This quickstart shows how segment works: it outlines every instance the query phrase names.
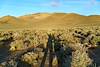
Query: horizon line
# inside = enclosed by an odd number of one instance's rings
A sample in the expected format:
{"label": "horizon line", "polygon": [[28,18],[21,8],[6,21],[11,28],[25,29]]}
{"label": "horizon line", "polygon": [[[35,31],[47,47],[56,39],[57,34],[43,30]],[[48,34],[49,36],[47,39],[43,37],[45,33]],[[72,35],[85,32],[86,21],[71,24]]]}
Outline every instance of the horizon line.
{"label": "horizon line", "polygon": [[90,15],[78,13],[72,12],[37,12],[33,13],[29,13],[21,15],[16,16],[18,15],[11,15],[11,14],[0,16],[0,18],[6,16],[12,16],[17,17],[30,15],[35,14],[51,14],[60,13],[71,14],[75,14],[83,16],[91,16],[98,15],[96,16],[100,15],[100,14],[88,14]]}

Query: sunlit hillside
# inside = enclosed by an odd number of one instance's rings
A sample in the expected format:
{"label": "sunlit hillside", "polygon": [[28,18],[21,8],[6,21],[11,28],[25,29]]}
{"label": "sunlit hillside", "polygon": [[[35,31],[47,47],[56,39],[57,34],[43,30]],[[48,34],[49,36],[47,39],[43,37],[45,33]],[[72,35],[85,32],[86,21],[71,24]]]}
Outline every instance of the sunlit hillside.
{"label": "sunlit hillside", "polygon": [[16,29],[25,28],[40,29],[49,29],[64,28],[76,26],[89,26],[94,25],[92,26],[96,25],[100,25],[100,16],[98,15],[85,16],[73,13],[35,13],[37,14],[33,14],[16,17],[10,16],[5,16],[0,18],[0,29]]}

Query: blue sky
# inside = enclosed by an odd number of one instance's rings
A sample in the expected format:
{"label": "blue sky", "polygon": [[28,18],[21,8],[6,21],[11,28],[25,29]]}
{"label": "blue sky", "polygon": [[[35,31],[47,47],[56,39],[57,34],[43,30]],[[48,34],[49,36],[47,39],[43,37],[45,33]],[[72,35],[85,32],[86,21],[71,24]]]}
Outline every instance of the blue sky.
{"label": "blue sky", "polygon": [[43,13],[47,12],[48,13],[59,12],[72,13],[76,13],[84,15],[93,15],[97,14],[95,15],[100,15],[100,0],[0,0],[0,16],[10,15],[15,16],[27,15],[28,14],[38,13],[42,12]]}

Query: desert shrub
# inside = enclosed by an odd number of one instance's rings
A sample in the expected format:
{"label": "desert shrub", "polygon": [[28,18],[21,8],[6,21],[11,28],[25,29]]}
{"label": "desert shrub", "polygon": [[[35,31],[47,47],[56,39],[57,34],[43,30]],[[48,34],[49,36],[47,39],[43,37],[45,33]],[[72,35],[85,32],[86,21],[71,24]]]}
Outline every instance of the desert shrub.
{"label": "desert shrub", "polygon": [[[23,48],[28,47],[34,46],[35,47],[40,46],[44,48],[46,48],[46,46],[48,38],[47,34],[43,31],[27,31],[23,30],[25,31],[18,31],[17,33],[17,31],[13,33],[13,36],[12,34],[14,41],[15,42],[11,43],[11,50],[13,46],[14,48],[16,45],[16,50],[17,48],[20,49],[23,47]],[[27,44],[29,46],[24,45],[26,44],[26,41],[28,41]],[[25,42],[25,43],[24,44],[24,42]],[[29,43],[28,44],[28,42],[29,42]]]}
{"label": "desert shrub", "polygon": [[[9,38],[13,37],[14,41],[10,44],[10,50],[13,51],[25,49],[25,48],[30,47],[32,46],[36,51],[34,52],[29,52],[23,55],[22,57],[22,61],[28,62],[29,64],[33,64],[33,65],[38,63],[37,58],[40,59],[42,59],[44,54],[41,49],[37,49],[35,48],[42,48],[42,49],[47,47],[48,37],[49,34],[52,34],[54,37],[54,39],[59,40],[60,40],[59,43],[64,46],[65,49],[64,50],[67,48],[70,48],[74,50],[74,52],[72,54],[72,65],[70,66],[75,67],[86,67],[92,63],[90,62],[92,62],[88,56],[87,52],[86,54],[87,48],[83,47],[85,43],[84,41],[84,44],[80,44],[80,39],[75,37],[74,35],[81,36],[85,36],[83,37],[87,36],[87,32],[90,31],[94,32],[91,34],[95,35],[93,34],[97,35],[95,33],[95,28],[85,27],[79,27],[77,28],[72,28],[64,30],[46,30],[48,31],[40,30],[18,30],[18,31],[0,32],[0,41],[3,40],[9,39]],[[92,41],[94,46],[97,42],[100,42],[100,37],[98,36],[94,36],[94,39]],[[53,62],[53,64],[57,64],[57,59],[54,59]],[[36,52],[37,50],[41,51],[40,52]],[[1,44],[3,43],[1,42],[0,42]]]}
{"label": "desert shrub", "polygon": [[8,32],[2,32],[0,36],[0,40],[6,40],[12,37],[11,36]]}
{"label": "desert shrub", "polygon": [[99,44],[100,40],[100,36],[95,36],[92,42],[95,44],[93,45],[97,45],[98,42]]}
{"label": "desert shrub", "polygon": [[17,40],[13,42],[10,44],[10,51],[14,51],[23,49],[24,45],[23,47],[23,41],[21,40]]}
{"label": "desert shrub", "polygon": [[29,52],[25,54],[21,57],[21,60],[30,64],[34,66],[34,65],[38,64],[36,65],[40,65],[41,62],[44,55],[44,53],[42,52],[35,52],[31,51],[33,52]]}
{"label": "desert shrub", "polygon": [[90,65],[92,61],[91,60],[88,56],[87,52],[86,54],[87,49],[85,47],[79,46],[78,45],[78,49],[74,52],[73,51],[72,58],[72,67],[86,67]]}
{"label": "desert shrub", "polygon": [[22,60],[29,63],[29,64],[36,63],[37,63],[38,54],[37,54],[33,52],[29,52],[27,53],[22,56]]}

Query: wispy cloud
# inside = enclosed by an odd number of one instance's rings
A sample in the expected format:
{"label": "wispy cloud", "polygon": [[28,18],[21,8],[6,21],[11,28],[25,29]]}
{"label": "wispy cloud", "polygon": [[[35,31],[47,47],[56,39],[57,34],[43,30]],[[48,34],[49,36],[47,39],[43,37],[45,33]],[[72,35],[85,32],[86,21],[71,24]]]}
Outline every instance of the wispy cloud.
{"label": "wispy cloud", "polygon": [[59,0],[52,0],[51,2],[51,6],[56,7],[60,6],[61,4]]}
{"label": "wispy cloud", "polygon": [[60,0],[51,0],[50,2],[46,3],[40,3],[36,5],[43,6],[48,6],[57,7],[61,6],[61,4]]}
{"label": "wispy cloud", "polygon": [[91,8],[98,3],[97,2],[96,0],[90,0],[86,5],[87,10],[88,9]]}
{"label": "wispy cloud", "polygon": [[91,5],[95,5],[97,1],[95,0],[91,0]]}
{"label": "wispy cloud", "polygon": [[51,1],[39,3],[39,2],[32,4],[34,3],[30,3],[34,6],[38,6],[36,7],[41,6],[46,7],[50,6],[53,7],[57,7],[61,6],[61,4],[60,0],[51,0]]}

